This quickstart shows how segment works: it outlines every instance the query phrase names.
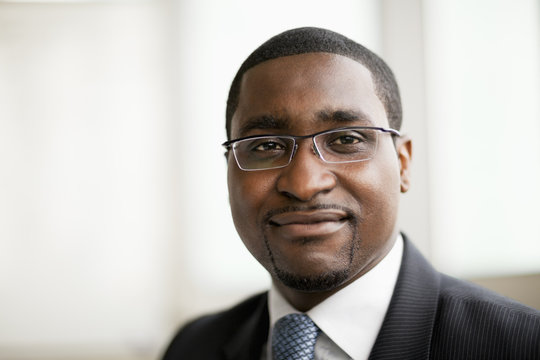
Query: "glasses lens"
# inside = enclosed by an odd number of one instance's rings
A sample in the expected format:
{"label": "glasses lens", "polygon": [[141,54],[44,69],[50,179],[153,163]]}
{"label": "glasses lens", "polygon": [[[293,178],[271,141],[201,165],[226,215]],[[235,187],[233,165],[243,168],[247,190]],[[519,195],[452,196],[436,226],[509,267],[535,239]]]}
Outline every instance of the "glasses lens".
{"label": "glasses lens", "polygon": [[260,137],[242,140],[233,144],[233,153],[240,168],[244,170],[259,170],[283,167],[287,165],[290,161],[294,146],[294,139],[289,137],[266,137]]}
{"label": "glasses lens", "polygon": [[314,140],[318,150],[324,161],[332,163],[336,163],[351,162],[368,160],[376,153],[378,135],[378,131],[373,129],[350,129],[348,130],[340,130],[327,132],[316,136]]}

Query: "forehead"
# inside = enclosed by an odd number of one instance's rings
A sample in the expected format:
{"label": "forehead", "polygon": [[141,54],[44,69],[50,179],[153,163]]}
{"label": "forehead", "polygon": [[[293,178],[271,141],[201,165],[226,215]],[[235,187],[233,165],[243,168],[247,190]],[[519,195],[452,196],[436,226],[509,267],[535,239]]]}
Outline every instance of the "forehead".
{"label": "forehead", "polygon": [[[364,65],[344,56],[326,53],[309,53],[278,58],[258,64],[246,72],[242,79],[238,106],[232,119],[231,128],[233,137],[243,136],[246,123],[256,123],[258,119],[266,119],[266,126],[272,122],[267,119],[279,119],[279,127],[287,127],[299,133],[331,127],[329,123],[342,121],[343,117],[337,120],[327,114],[355,114],[359,116],[346,116],[347,125],[363,125],[388,126],[383,104],[376,94],[370,71]],[[274,120],[273,128],[278,126]]]}

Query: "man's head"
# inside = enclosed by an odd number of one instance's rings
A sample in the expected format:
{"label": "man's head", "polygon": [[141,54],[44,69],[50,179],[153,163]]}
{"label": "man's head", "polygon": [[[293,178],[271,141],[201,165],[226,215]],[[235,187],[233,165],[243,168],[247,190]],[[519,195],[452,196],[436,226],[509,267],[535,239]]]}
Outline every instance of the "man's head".
{"label": "man's head", "polygon": [[[327,296],[367,272],[385,256],[392,246],[397,233],[396,222],[400,192],[408,190],[408,173],[411,145],[407,139],[399,138],[394,142],[390,132],[374,130],[367,136],[362,132],[323,136],[318,145],[309,137],[297,139],[296,146],[280,143],[284,135],[304,136],[344,127],[374,127],[386,129],[392,126],[399,127],[401,120],[399,95],[391,72],[381,60],[365,49],[340,35],[322,29],[300,29],[278,35],[261,46],[244,63],[232,85],[228,104],[227,123],[229,137],[233,139],[264,135],[272,136],[246,147],[248,167],[264,158],[272,168],[263,170],[241,169],[230,150],[228,154],[228,180],[231,209],[236,229],[249,251],[270,273],[276,285],[291,303],[299,308],[312,306],[316,297]],[[291,155],[278,168],[273,161],[284,154]],[[367,155],[361,152],[368,148],[374,150]],[[333,156],[329,161],[325,154]]]}
{"label": "man's head", "polygon": [[228,139],[231,138],[230,129],[231,121],[238,104],[242,77],[246,71],[260,63],[273,59],[286,56],[318,52],[331,53],[346,56],[364,65],[371,73],[372,79],[375,85],[375,91],[385,108],[390,126],[397,130],[401,129],[402,113],[401,100],[397,83],[391,70],[382,59],[366,48],[340,34],[325,29],[305,27],[286,31],[270,39],[255,50],[242,64],[233,81],[228,95],[226,114],[226,128]]}

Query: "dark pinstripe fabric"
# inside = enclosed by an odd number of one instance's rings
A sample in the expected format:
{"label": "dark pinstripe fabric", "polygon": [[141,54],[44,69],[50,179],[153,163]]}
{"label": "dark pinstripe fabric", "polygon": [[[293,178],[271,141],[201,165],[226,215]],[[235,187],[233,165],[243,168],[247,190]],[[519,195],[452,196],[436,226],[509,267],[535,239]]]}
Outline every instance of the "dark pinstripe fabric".
{"label": "dark pinstripe fabric", "polygon": [[540,360],[540,312],[474,285],[436,272],[407,239],[402,266],[394,294],[382,327],[370,356],[369,360],[382,359],[506,359]]}
{"label": "dark pinstripe fabric", "polygon": [[[370,356],[369,360],[466,359],[515,360],[540,360],[540,312],[466,282],[437,273],[405,237],[404,255],[400,273],[388,311]],[[268,332],[267,293],[256,296],[227,311],[198,319],[185,326],[174,338],[164,356],[164,360],[218,359],[259,360]]]}
{"label": "dark pinstripe fabric", "polygon": [[440,277],[414,247],[406,240],[401,269],[389,308],[381,329],[371,353],[369,359],[428,359],[430,352],[429,340],[432,336],[439,296]]}
{"label": "dark pinstripe fabric", "polygon": [[442,288],[446,290],[442,295],[435,327],[433,339],[433,358],[440,359],[488,359],[492,360],[503,359],[540,359],[540,318],[538,312],[504,298],[471,286],[464,286],[454,279],[443,276],[443,283]]}

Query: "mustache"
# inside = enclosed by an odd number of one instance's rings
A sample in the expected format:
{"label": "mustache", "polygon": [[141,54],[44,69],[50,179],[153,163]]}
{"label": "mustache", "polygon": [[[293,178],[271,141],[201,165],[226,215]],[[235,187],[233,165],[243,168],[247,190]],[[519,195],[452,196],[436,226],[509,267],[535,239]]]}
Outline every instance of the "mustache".
{"label": "mustache", "polygon": [[356,219],[356,217],[353,210],[345,206],[337,204],[316,204],[314,205],[306,205],[298,206],[300,205],[292,206],[287,206],[270,210],[264,215],[263,219],[263,223],[267,224],[273,216],[285,213],[292,212],[310,211],[323,210],[329,210],[329,209],[342,211],[347,214],[347,218],[352,219]]}

